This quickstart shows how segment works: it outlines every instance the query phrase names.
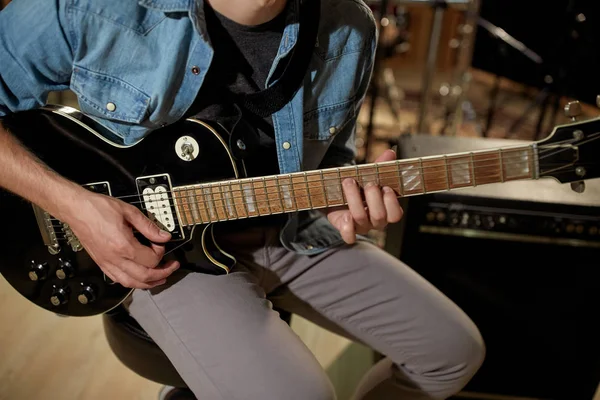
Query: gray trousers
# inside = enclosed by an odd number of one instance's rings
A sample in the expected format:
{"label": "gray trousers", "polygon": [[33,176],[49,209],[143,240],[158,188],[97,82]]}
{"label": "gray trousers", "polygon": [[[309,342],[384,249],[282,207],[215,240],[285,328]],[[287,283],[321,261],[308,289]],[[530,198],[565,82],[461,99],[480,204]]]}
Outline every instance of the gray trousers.
{"label": "gray trousers", "polygon": [[378,351],[387,357],[374,365],[359,384],[354,399],[369,400],[417,400],[444,399],[460,391],[477,371],[483,361],[485,349],[482,337],[473,322],[450,300],[406,265],[370,243],[360,242],[351,246],[343,246],[312,257],[298,255],[280,246],[276,229],[253,229],[228,237],[226,247],[239,261],[231,274],[219,276],[177,271],[165,286],[149,290],[136,290],[131,297],[130,312],[167,355],[195,395],[202,400],[331,400],[336,398],[332,385],[315,357],[273,308],[277,307],[301,316],[327,329]]}

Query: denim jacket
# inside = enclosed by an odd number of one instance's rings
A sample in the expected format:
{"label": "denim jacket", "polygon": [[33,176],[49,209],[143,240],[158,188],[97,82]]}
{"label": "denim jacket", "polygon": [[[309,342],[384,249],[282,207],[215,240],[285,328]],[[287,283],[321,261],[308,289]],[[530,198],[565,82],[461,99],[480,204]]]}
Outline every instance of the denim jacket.
{"label": "denim jacket", "polygon": [[[156,129],[179,120],[193,103],[211,63],[213,52],[204,21],[203,0],[13,0],[0,14],[0,116],[45,105],[50,91],[70,90],[77,95],[80,110],[110,130],[125,144],[134,144]],[[277,146],[278,161],[281,174],[354,164],[355,123],[371,77],[377,41],[377,29],[371,10],[360,0],[323,0],[318,38],[303,85],[289,104],[272,116]],[[280,235],[281,243],[289,249],[305,254],[314,254],[342,242],[339,232],[318,212],[291,214]],[[294,47],[297,41],[299,0],[289,0],[291,11],[278,51],[265,86],[274,84],[272,76],[278,64]]]}

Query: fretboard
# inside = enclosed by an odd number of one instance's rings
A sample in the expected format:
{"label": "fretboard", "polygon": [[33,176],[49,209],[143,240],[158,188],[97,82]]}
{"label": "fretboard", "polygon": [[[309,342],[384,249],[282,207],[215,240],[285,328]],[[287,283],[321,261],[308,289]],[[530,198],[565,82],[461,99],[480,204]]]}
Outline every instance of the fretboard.
{"label": "fretboard", "polygon": [[517,180],[534,179],[537,175],[536,148],[527,146],[413,159],[377,163],[255,178],[239,179],[174,188],[174,196],[181,223],[186,226],[300,211],[347,205],[341,183],[351,177],[363,188],[370,182],[392,188],[398,197],[404,197]]}

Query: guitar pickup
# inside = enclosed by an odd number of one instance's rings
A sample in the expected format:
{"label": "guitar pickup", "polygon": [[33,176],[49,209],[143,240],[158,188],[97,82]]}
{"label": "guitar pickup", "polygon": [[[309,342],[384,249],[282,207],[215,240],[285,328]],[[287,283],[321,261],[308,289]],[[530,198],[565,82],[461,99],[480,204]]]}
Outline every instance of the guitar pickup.
{"label": "guitar pickup", "polygon": [[178,215],[176,205],[174,201],[171,182],[168,174],[161,174],[136,178],[138,192],[141,201],[142,209],[153,222],[157,224],[160,228],[170,233],[173,240],[183,240],[185,237]]}

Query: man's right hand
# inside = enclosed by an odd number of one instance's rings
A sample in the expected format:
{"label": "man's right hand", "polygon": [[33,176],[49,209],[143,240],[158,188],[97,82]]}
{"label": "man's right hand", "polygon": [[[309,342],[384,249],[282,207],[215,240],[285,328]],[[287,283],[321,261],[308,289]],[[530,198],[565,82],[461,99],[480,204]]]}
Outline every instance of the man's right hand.
{"label": "man's right hand", "polygon": [[[159,265],[166,249],[161,244],[169,241],[171,236],[168,232],[163,231],[135,207],[120,200],[106,196],[89,192],[78,197],[76,202],[68,209],[61,213],[63,221],[68,224],[87,252],[109,278],[125,287],[143,289],[149,289],[165,283],[167,277],[179,268],[179,263],[175,261],[169,261],[163,265]],[[142,245],[133,234],[134,228],[153,243],[149,246]]]}

